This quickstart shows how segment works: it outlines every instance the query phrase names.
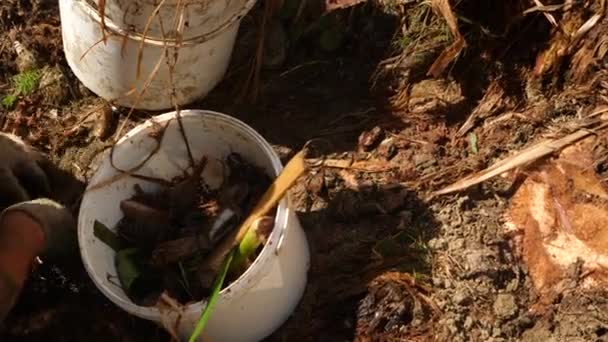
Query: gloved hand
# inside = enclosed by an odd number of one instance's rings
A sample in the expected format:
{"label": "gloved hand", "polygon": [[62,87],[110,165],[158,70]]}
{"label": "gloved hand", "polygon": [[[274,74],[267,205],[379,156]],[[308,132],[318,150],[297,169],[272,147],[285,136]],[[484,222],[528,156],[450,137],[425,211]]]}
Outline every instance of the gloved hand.
{"label": "gloved hand", "polygon": [[39,197],[49,197],[51,188],[45,173],[37,162],[43,158],[41,154],[27,145],[20,139],[12,134],[0,133],[0,210],[12,204]]}
{"label": "gloved hand", "polygon": [[4,210],[0,216],[0,223],[5,215],[15,212],[20,212],[26,215],[39,224],[44,236],[44,247],[42,253],[43,256],[53,258],[60,258],[72,254],[77,251],[77,239],[76,222],[71,212],[62,205],[48,198],[41,198],[17,203]]}
{"label": "gloved hand", "polygon": [[78,192],[83,184],[52,165],[42,154],[26,144],[16,136],[0,132],[0,210],[4,210],[0,215],[0,221],[8,212],[20,211],[39,223],[44,235],[45,240],[43,256],[54,257],[72,253],[77,248],[76,227],[76,222],[70,211],[55,200],[62,196],[55,194],[59,190],[66,190],[70,193]]}

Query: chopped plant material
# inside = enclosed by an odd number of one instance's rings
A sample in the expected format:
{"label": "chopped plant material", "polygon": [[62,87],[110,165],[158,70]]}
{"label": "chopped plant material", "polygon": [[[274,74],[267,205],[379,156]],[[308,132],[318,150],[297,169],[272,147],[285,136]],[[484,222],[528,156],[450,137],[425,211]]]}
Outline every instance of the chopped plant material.
{"label": "chopped plant material", "polygon": [[470,149],[473,154],[477,154],[478,153],[478,149],[477,145],[478,139],[476,134],[472,132],[470,134],[469,132],[469,137]]}
{"label": "chopped plant material", "polygon": [[201,281],[207,283],[212,279],[208,276],[213,273],[213,262],[225,255],[222,263],[217,269],[217,275],[213,283],[211,294],[209,300],[198,321],[189,339],[190,342],[196,340],[204,328],[208,320],[223,284],[225,278],[231,271],[239,275],[248,268],[246,262],[255,252],[258,246],[266,242],[273,226],[272,216],[264,216],[276,207],[279,200],[294,183],[306,170],[304,151],[299,151],[287,164],[282,171],[264,193],[248,216],[241,224],[238,230],[234,231],[228,239],[214,250],[214,254],[209,259],[210,263],[203,264],[198,268],[207,275]]}
{"label": "chopped plant material", "polygon": [[[116,234],[99,222],[95,224],[95,236],[117,251],[115,262],[120,284],[125,292],[134,303],[145,306],[155,306],[161,294],[166,293],[182,304],[199,301],[211,294],[213,281],[217,275],[200,266],[227,235],[234,231],[248,215],[271,184],[271,179],[264,171],[250,163],[235,152],[226,157],[224,161],[227,171],[220,187],[212,190],[201,177],[206,164],[206,157],[196,163],[190,172],[171,181],[171,185],[152,192],[147,192],[137,185],[133,196],[120,202],[120,206],[123,216],[115,226]],[[225,286],[237,278],[246,268],[241,267],[238,272],[229,272]],[[254,252],[249,258],[255,258],[265,239],[254,245]],[[272,224],[266,224],[258,233],[268,235],[268,225],[272,230]],[[242,260],[240,264],[249,265],[251,260]],[[269,215],[274,218],[273,209]]]}

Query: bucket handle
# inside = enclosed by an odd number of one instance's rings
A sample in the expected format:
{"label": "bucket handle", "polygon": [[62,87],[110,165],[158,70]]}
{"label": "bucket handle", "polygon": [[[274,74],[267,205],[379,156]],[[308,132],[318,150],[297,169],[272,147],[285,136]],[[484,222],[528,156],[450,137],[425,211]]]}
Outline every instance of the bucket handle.
{"label": "bucket handle", "polygon": [[287,193],[285,197],[287,201],[288,214],[287,212],[287,220],[286,218],[287,223],[286,228],[282,230],[280,235],[277,241],[276,247],[274,252],[278,256],[283,246],[283,243],[287,234],[289,233],[290,228],[293,224],[293,220],[291,216],[296,214],[294,213],[296,212],[292,212],[292,208],[293,208],[292,204],[292,199],[290,195],[288,194]]}

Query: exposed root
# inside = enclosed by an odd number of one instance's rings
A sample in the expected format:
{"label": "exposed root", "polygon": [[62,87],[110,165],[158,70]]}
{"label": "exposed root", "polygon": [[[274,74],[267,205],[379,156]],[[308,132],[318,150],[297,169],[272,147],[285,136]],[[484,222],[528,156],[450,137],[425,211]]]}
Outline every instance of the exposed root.
{"label": "exposed root", "polygon": [[355,341],[391,341],[399,338],[409,341],[425,341],[432,337],[433,324],[435,319],[440,313],[438,306],[429,298],[431,291],[430,287],[423,284],[407,273],[395,272],[387,272],[374,279],[368,286],[369,293],[359,304]]}

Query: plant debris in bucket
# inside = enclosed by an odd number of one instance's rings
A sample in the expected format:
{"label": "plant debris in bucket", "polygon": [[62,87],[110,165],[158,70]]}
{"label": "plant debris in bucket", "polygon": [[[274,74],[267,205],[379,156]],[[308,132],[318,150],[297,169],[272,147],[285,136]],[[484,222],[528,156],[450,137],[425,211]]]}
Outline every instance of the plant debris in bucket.
{"label": "plant debris in bucket", "polygon": [[[233,153],[224,158],[225,177],[219,189],[211,190],[201,175],[207,163],[206,157],[194,165],[192,172],[173,180],[170,185],[152,193],[143,191],[137,184],[133,196],[121,202],[120,206],[123,216],[116,226],[117,236],[97,222],[95,228],[95,235],[116,250],[115,264],[120,284],[133,303],[144,306],[155,306],[160,296],[165,293],[183,304],[202,300],[210,295],[215,274],[211,274],[202,264],[205,259],[229,233],[233,232],[249,214],[271,183],[271,178],[262,170],[246,161],[239,154]],[[259,233],[267,237],[271,232],[274,222],[274,211],[267,220],[261,220],[266,227]],[[228,275],[226,285],[237,278],[251,262],[246,262],[244,266]]]}

